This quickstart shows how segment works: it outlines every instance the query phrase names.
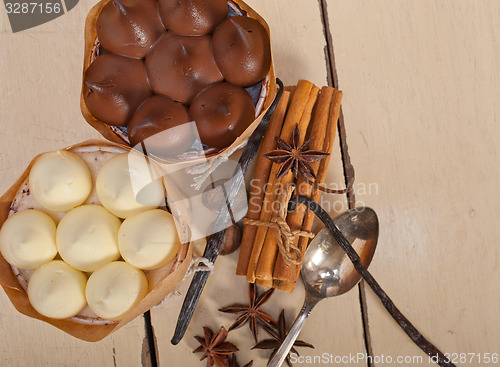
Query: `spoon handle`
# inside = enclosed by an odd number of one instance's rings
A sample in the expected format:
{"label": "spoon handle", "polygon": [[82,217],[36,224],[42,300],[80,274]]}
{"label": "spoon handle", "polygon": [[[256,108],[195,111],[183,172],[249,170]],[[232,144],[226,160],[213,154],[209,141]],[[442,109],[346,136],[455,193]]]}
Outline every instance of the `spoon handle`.
{"label": "spoon handle", "polygon": [[277,367],[281,366],[295,342],[300,332],[303,327],[305,322],[311,311],[317,303],[318,299],[311,298],[306,296],[306,298],[302,309],[293,324],[291,328],[286,337],[274,355],[272,359],[268,362],[267,367]]}
{"label": "spoon handle", "polygon": [[304,203],[321,220],[330,231],[338,243],[349,257],[355,268],[365,281],[372,289],[380,299],[383,305],[397,323],[406,333],[415,344],[419,347],[438,364],[442,367],[457,367],[438,348],[425,338],[403,314],[389,297],[371,274],[361,263],[359,256],[347,240],[335,225],[332,219],[324,209],[316,202],[309,198],[302,196],[297,196],[289,202],[289,210],[293,211],[297,203]]}

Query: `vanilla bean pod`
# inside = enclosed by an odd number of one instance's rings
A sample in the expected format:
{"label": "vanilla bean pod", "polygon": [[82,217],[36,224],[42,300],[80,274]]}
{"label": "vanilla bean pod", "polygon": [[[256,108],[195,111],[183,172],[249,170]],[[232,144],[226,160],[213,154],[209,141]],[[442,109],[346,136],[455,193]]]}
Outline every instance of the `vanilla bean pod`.
{"label": "vanilla bean pod", "polygon": [[[280,99],[284,89],[282,81],[277,78],[276,82],[279,87],[276,97],[254,132],[250,136],[246,145],[238,162],[238,166],[234,172],[227,191],[228,196],[223,204],[214,224],[214,228],[220,228],[230,217],[230,207],[233,203],[243,183],[243,177],[247,170],[251,162],[256,155],[260,144],[271,117]],[[210,272],[196,272],[194,275],[185,297],[182,307],[180,311],[175,331],[171,343],[174,345],[178,344],[183,337],[192,317],[197,304],[208,278]],[[207,259],[213,263],[216,261],[225,235],[225,228],[211,235],[207,242],[203,255]],[[199,267],[204,266],[200,264]]]}
{"label": "vanilla bean pod", "polygon": [[299,203],[305,204],[325,225],[330,231],[338,243],[349,257],[355,268],[365,281],[372,289],[380,299],[384,306],[394,319],[413,341],[417,345],[429,356],[438,359],[437,363],[443,367],[456,367],[441,351],[424,337],[400,311],[371,274],[361,263],[359,256],[347,240],[335,225],[332,219],[324,209],[316,202],[304,196],[299,196],[289,201],[289,211],[294,211],[296,204]]}
{"label": "vanilla bean pod", "polygon": [[323,192],[330,194],[344,194],[349,190],[345,189],[330,189],[314,181],[311,181],[309,178],[305,177],[306,181],[315,189],[317,189]]}

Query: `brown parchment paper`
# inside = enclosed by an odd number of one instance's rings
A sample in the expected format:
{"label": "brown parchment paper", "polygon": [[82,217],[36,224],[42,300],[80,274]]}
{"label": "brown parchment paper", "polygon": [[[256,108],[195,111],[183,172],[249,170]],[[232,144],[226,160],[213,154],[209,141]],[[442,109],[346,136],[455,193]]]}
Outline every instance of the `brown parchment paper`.
{"label": "brown parchment paper", "polygon": [[[97,19],[102,9],[110,0],[100,0],[89,12],[86,18],[84,40],[84,63],[82,77],[82,88],[80,102],[81,112],[86,121],[100,133],[105,138],[113,142],[121,144],[129,144],[123,139],[108,125],[96,119],[88,109],[84,99],[83,80],[86,71],[94,59],[95,48],[98,43],[96,29]],[[262,109],[252,124],[228,147],[218,151],[214,154],[208,153],[207,156],[200,157],[202,160],[215,157],[219,154],[226,150],[231,150],[242,144],[253,132],[257,128],[265,113],[272,103],[276,95],[277,91],[273,61],[271,57],[271,65],[270,70],[264,82],[267,86],[267,92]],[[250,7],[241,0],[228,0],[228,3],[233,3],[246,12],[248,16],[258,21],[263,25],[270,36],[270,30],[268,25],[263,18]],[[193,161],[198,160],[194,157]]]}
{"label": "brown parchment paper", "polygon": [[[51,319],[40,314],[31,306],[27,294],[14,274],[10,265],[0,254],[0,284],[15,308],[22,314],[48,323],[77,338],[87,341],[94,342],[102,339],[153,307],[160,302],[179,285],[187,271],[192,258],[192,251],[189,243],[181,246],[176,263],[171,263],[161,268],[145,272],[149,282],[150,290],[147,296],[121,321],[108,324],[85,324],[68,319],[62,320]],[[32,165],[40,155],[33,159],[22,175],[0,199],[0,228],[9,216],[11,204],[18,191],[29,175]],[[100,140],[89,140],[63,149],[68,150],[89,147],[105,147],[122,149],[124,153],[130,151],[130,147],[111,142]]]}

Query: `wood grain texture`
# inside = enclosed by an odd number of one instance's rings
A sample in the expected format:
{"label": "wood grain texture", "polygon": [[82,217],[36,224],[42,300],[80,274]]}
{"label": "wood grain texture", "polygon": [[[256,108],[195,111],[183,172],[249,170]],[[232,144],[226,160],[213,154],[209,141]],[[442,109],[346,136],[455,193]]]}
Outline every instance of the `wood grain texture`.
{"label": "wood grain texture", "polygon": [[[79,105],[83,59],[83,29],[85,16],[95,1],[81,1],[73,10],[51,22],[23,32],[12,34],[2,2],[0,6],[0,127],[0,192],[5,192],[21,174],[33,157],[40,153],[57,149],[92,138],[101,137],[85,121],[81,115]],[[17,313],[2,290],[0,294],[0,327],[3,331],[0,335],[0,366],[140,366],[143,340],[145,336],[143,319],[140,317],[120,330],[98,343],[87,343],[69,336],[49,325]]]}
{"label": "wood grain texture", "polygon": [[[500,129],[499,125],[500,27],[498,22],[500,3],[496,1],[353,1],[327,0],[340,88],[344,91],[343,107],[351,156],[356,172],[356,196],[359,204],[368,204],[379,213],[381,229],[378,249],[371,266],[371,271],[399,307],[418,328],[446,353],[499,353],[500,338],[498,310],[500,306],[500,274],[498,249],[500,202],[497,188],[500,179],[499,148]],[[390,318],[371,291],[367,289],[369,326],[374,356],[423,356]],[[461,366],[495,365],[469,359],[464,363],[456,362]],[[411,362],[404,366],[431,366],[425,355],[423,363]]]}

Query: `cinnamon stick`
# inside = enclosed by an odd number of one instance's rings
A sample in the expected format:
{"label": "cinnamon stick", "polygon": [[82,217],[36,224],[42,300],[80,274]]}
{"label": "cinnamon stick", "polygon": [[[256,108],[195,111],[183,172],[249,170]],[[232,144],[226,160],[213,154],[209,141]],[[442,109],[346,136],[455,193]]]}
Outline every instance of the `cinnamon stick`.
{"label": "cinnamon stick", "polygon": [[[325,141],[328,140],[329,132],[329,116],[332,98],[334,89],[330,87],[322,87],[311,125],[308,138],[312,138],[310,145],[310,149],[328,151]],[[282,285],[293,282],[293,274],[290,274],[289,267],[284,261],[282,254],[277,257],[273,275],[275,288],[281,289]],[[291,230],[301,229],[302,227],[305,214],[307,208],[303,205],[299,205],[296,210],[287,216],[287,222]],[[303,196],[310,197],[313,189],[311,185],[309,185],[304,177],[300,176],[297,181],[297,186],[295,192],[295,196]],[[315,173],[318,174],[318,170],[320,166],[320,162],[316,162],[311,165]],[[298,246],[299,240],[298,236],[294,241],[294,245]]]}
{"label": "cinnamon stick", "polygon": [[[326,122],[326,128],[323,133],[325,137],[321,150],[331,153],[336,134],[342,96],[342,92],[331,88],[326,87],[321,90],[326,93],[320,99],[315,114],[314,126],[312,126],[310,135],[316,134],[312,129],[324,127]],[[300,272],[300,265],[295,265],[287,266],[284,262],[282,258],[278,256],[273,277],[273,286],[278,289],[289,292],[293,291]],[[287,217],[287,222],[291,225],[298,225],[302,217],[301,229],[305,231],[311,231],[314,218],[314,214],[304,206],[298,206],[296,210]],[[316,183],[322,183],[325,179],[331,155],[319,162],[313,167],[317,172]],[[303,187],[305,195],[316,201],[321,197],[321,190],[314,190],[307,183],[305,179],[300,179],[298,183],[298,188]],[[298,246],[302,253],[305,252],[309,239],[300,236],[297,240]],[[328,96],[331,92],[330,103],[328,104]],[[311,146],[315,143],[313,139]]]}
{"label": "cinnamon stick", "polygon": [[[273,273],[278,253],[278,247],[277,232],[274,230],[268,230],[264,242],[255,272],[255,276],[260,282],[264,281],[268,284],[272,285],[273,279]],[[319,87],[313,86],[298,124],[301,140],[299,146],[304,143],[306,134],[310,123],[313,109],[316,103],[319,91]],[[295,179],[291,171],[289,173],[280,179],[275,187],[274,191],[275,191],[277,195],[279,190],[284,190],[290,184],[295,182]],[[293,121],[285,121],[284,130],[286,126],[287,122],[292,125],[292,131],[297,122]],[[290,141],[291,135],[287,136],[281,137],[286,141]]]}
{"label": "cinnamon stick", "polygon": [[[258,219],[260,214],[261,209],[264,196],[264,185],[268,182],[269,176],[271,170],[272,162],[264,157],[263,154],[276,148],[275,136],[280,134],[284,120],[290,96],[290,92],[284,91],[279,103],[275,111],[272,116],[257,155],[255,175],[251,182],[248,206],[247,217],[251,219]],[[257,227],[256,226],[244,226],[236,272],[237,275],[246,275]]]}
{"label": "cinnamon stick", "polygon": [[[293,94],[290,104],[280,136],[283,139],[290,139],[294,127],[300,120],[314,85],[310,82],[304,80],[300,80]],[[268,183],[266,186],[265,194],[259,219],[267,222],[271,220],[273,214],[272,209],[272,205],[276,199],[276,190],[275,185],[277,181],[276,175],[280,166],[273,163],[271,170]],[[267,233],[267,227],[258,227],[256,231],[255,237],[247,269],[247,281],[251,283],[255,283],[255,272],[261,253]]]}
{"label": "cinnamon stick", "polygon": [[[329,119],[329,127],[328,131],[330,131],[325,142],[325,150],[331,153],[333,147],[336,135],[340,113],[341,100],[343,95],[341,91],[335,90],[333,95]],[[331,154],[328,157],[320,162],[320,166],[317,177],[319,182],[324,182],[331,157]],[[308,209],[305,216],[303,224],[303,230],[311,230],[315,216],[313,212]],[[322,193],[320,190],[314,190],[312,198],[313,200],[318,201]],[[307,245],[307,241],[303,241],[301,248],[304,252]]]}

